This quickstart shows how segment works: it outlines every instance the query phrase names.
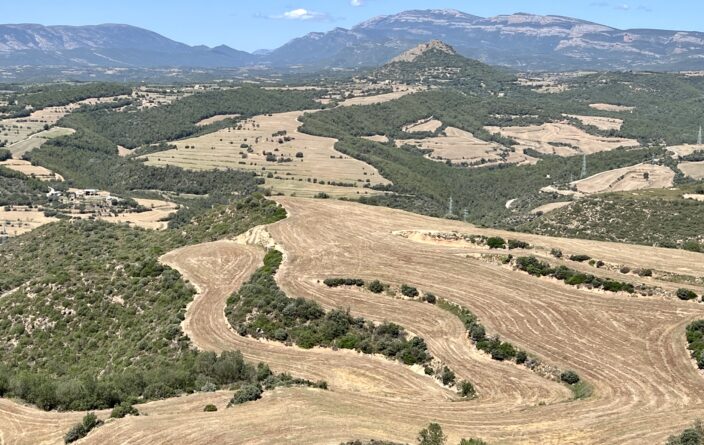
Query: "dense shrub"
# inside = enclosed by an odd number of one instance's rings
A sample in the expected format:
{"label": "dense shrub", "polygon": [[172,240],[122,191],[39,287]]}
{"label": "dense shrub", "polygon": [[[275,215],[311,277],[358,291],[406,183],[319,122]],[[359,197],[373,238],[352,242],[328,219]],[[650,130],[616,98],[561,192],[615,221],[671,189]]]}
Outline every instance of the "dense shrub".
{"label": "dense shrub", "polygon": [[679,435],[675,436],[671,436],[668,440],[666,445],[700,445],[704,444],[704,427],[701,422],[702,421],[698,421],[691,427],[686,429]]}
{"label": "dense shrub", "polygon": [[241,404],[245,403],[249,401],[254,401],[260,399],[262,395],[262,390],[259,386],[252,384],[247,384],[235,392],[233,396],[228,405],[229,406]]}
{"label": "dense shrub", "polygon": [[567,370],[569,371],[565,371],[560,374],[560,379],[561,381],[570,385],[574,385],[580,381],[580,377],[573,371]]}
{"label": "dense shrub", "polygon": [[594,288],[601,288],[606,291],[615,292],[624,291],[630,293],[635,293],[635,287],[630,283],[616,281],[608,279],[601,279],[593,275],[581,273],[564,266],[559,266],[553,270],[548,263],[539,261],[536,257],[531,256],[529,257],[518,257],[516,260],[516,265],[519,269],[536,276],[551,276],[563,281],[569,285],[577,285],[586,284]]}
{"label": "dense shrub", "polygon": [[419,291],[414,287],[404,284],[402,284],[400,290],[401,294],[405,296],[410,298],[414,298],[418,296],[419,295]]}
{"label": "dense shrub", "polygon": [[492,249],[501,249],[505,248],[505,241],[503,238],[499,237],[491,237],[487,239],[487,246]]}
{"label": "dense shrub", "polygon": [[478,439],[471,438],[469,439],[461,439],[460,444],[458,445],[489,445],[485,441]]}
{"label": "dense shrub", "polygon": [[437,300],[437,298],[434,294],[430,293],[425,293],[423,298],[425,302],[432,304],[435,304]]}
{"label": "dense shrub", "polygon": [[442,384],[447,386],[452,385],[455,383],[456,378],[455,374],[451,369],[446,366],[444,366],[440,374],[440,380]]}
{"label": "dense shrub", "polygon": [[[428,363],[431,359],[424,340],[418,337],[408,338],[406,333],[400,326],[388,322],[376,325],[361,318],[354,318],[347,311],[337,310],[326,312],[315,302],[301,298],[295,299],[289,298],[280,290],[273,277],[281,262],[281,253],[273,249],[264,257],[264,266],[255,272],[247,283],[242,286],[239,291],[228,299],[226,314],[230,323],[239,334],[281,341],[289,341],[303,348],[310,348],[317,346],[352,349],[365,353],[379,353],[408,365]],[[355,279],[338,279],[329,283],[333,286],[348,284],[361,286],[363,281]]]}
{"label": "dense shrub", "polygon": [[461,380],[457,385],[458,389],[458,393],[461,397],[468,398],[472,398],[476,395],[476,391],[473,385],[469,382],[465,380]]}
{"label": "dense shrub", "polygon": [[427,428],[420,431],[417,440],[419,445],[442,445],[446,443],[447,438],[444,434],[440,425],[436,423],[430,423]]}
{"label": "dense shrub", "polygon": [[370,282],[368,286],[368,290],[374,293],[380,293],[384,291],[385,287],[379,280],[375,280],[371,282]]}
{"label": "dense shrub", "polygon": [[552,248],[550,254],[556,258],[562,258],[563,254],[561,250],[556,248]]}
{"label": "dense shrub", "polygon": [[587,255],[581,254],[575,254],[577,255],[572,255],[568,258],[572,261],[581,262],[583,262],[591,259],[591,257]]}
{"label": "dense shrub", "polygon": [[0,162],[5,161],[9,159],[11,159],[12,155],[10,151],[10,150],[4,148],[0,148]]}
{"label": "dense shrub", "polygon": [[695,292],[689,289],[683,288],[679,288],[676,293],[676,295],[679,299],[684,300],[689,300],[696,299],[698,296]]}
{"label": "dense shrub", "polygon": [[518,240],[513,239],[509,239],[508,242],[508,248],[511,249],[526,249],[530,247],[530,244],[526,242]]}
{"label": "dense shrub", "polygon": [[215,412],[217,411],[217,407],[216,406],[212,404],[209,404],[205,406],[203,410],[205,412]]}
{"label": "dense shrub", "polygon": [[364,286],[364,280],[356,278],[328,278],[323,281],[325,285],[329,287],[350,286],[357,286],[359,287]]}
{"label": "dense shrub", "polygon": [[90,431],[99,426],[104,422],[101,422],[94,413],[87,413],[84,417],[81,423],[73,426],[67,433],[64,438],[64,441],[66,444],[74,442],[86,436]]}
{"label": "dense shrub", "polygon": [[113,418],[122,418],[128,415],[138,416],[140,414],[137,408],[136,408],[129,402],[125,401],[112,409],[110,417]]}

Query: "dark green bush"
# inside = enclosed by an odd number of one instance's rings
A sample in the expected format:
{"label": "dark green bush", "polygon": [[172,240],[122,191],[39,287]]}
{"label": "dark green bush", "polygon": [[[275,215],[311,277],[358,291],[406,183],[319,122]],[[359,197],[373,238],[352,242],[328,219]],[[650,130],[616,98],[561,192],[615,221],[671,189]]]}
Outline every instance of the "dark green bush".
{"label": "dark green bush", "polygon": [[262,395],[262,390],[259,386],[252,384],[246,384],[234,393],[233,397],[230,401],[228,406],[242,404],[251,401],[255,401],[260,399]]}
{"label": "dark green bush", "polygon": [[128,415],[138,416],[140,414],[137,408],[136,408],[129,402],[126,401],[112,409],[110,417],[113,418],[122,418]]}
{"label": "dark green bush", "polygon": [[400,290],[402,295],[403,295],[410,298],[414,298],[418,296],[419,295],[419,291],[414,287],[404,284],[402,284]]}
{"label": "dark green bush", "polygon": [[572,261],[581,262],[583,262],[591,259],[591,257],[587,255],[581,254],[575,254],[577,255],[572,255],[568,258]]}
{"label": "dark green bush", "polygon": [[385,287],[379,280],[375,280],[371,282],[370,282],[368,286],[368,290],[374,293],[380,293],[384,291]]}
{"label": "dark green bush", "polygon": [[203,410],[205,412],[215,412],[217,411],[217,407],[216,406],[212,404],[209,404],[205,406]]}
{"label": "dark green bush", "polygon": [[435,304],[437,300],[436,296],[434,294],[430,293],[425,293],[423,298],[425,302],[432,304]]}
{"label": "dark green bush", "polygon": [[503,238],[499,237],[491,237],[487,239],[487,246],[492,249],[501,249],[505,248],[505,241]]}
{"label": "dark green bush", "polygon": [[561,373],[560,378],[561,381],[570,385],[574,385],[580,381],[580,377],[573,371],[568,370]]}
{"label": "dark green bush", "polygon": [[679,299],[684,300],[690,300],[695,299],[699,296],[693,291],[685,288],[679,288],[676,293],[676,295]]}
{"label": "dark green bush", "polygon": [[476,391],[473,385],[469,381],[463,380],[458,383],[458,393],[461,397],[468,398],[472,398],[476,396]]}
{"label": "dark green bush", "polygon": [[444,366],[440,374],[440,379],[443,385],[444,385],[448,386],[454,384],[456,378],[455,374],[451,369],[446,366]]}
{"label": "dark green bush", "polygon": [[508,248],[511,249],[516,249],[520,248],[521,249],[525,249],[530,248],[530,244],[526,242],[518,240],[513,239],[509,239],[508,242]]}

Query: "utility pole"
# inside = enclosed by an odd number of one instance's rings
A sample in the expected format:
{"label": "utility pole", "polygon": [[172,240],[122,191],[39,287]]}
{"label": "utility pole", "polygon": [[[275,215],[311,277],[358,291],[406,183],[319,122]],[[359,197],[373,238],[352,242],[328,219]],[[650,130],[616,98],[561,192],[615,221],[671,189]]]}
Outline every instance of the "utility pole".
{"label": "utility pole", "polygon": [[448,210],[448,215],[453,215],[453,198],[451,195],[449,199]]}
{"label": "utility pole", "polygon": [[580,179],[584,179],[587,175],[587,164],[586,153],[583,157],[582,169]]}
{"label": "utility pole", "polygon": [[698,134],[697,145],[702,145],[702,126],[700,125]]}
{"label": "utility pole", "polygon": [[463,218],[464,222],[467,222],[468,216],[468,211],[466,207],[463,212]]}

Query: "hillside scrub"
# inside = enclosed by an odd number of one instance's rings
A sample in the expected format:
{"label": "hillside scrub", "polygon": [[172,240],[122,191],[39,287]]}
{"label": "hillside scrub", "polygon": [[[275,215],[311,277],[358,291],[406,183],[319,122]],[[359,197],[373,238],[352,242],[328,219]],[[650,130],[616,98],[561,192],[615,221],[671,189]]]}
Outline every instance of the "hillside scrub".
{"label": "hillside scrub", "polygon": [[104,423],[98,419],[94,413],[87,413],[84,417],[81,423],[74,425],[67,433],[64,438],[64,444],[72,443],[88,435],[88,433],[97,427],[102,425]]}
{"label": "hillside scrub", "polygon": [[[565,266],[552,267],[547,263],[539,260],[533,256],[519,257],[515,259],[515,264],[518,269],[526,272],[531,275],[540,277],[545,276],[552,277],[562,281],[566,284],[574,286],[581,285],[585,285],[591,288],[600,289],[612,292],[619,292],[624,291],[630,293],[635,293],[635,286],[630,283],[617,281],[606,278],[600,278],[593,275],[576,271]],[[570,259],[575,258],[573,255]]]}
{"label": "hillside scrub", "polygon": [[[259,196],[251,196],[226,209],[217,208],[197,218],[196,223],[178,229],[156,232],[89,220],[65,221],[41,227],[26,235],[11,239],[0,247],[0,294],[7,293],[0,301],[0,337],[7,346],[0,353],[0,396],[20,398],[43,409],[80,410],[112,408],[126,403],[170,397],[182,393],[256,380],[257,370],[236,352],[226,352],[220,355],[192,350],[189,338],[180,330],[186,307],[195,293],[177,271],[158,262],[159,255],[186,244],[242,233],[254,225],[280,219],[286,214],[278,205]],[[224,227],[215,229],[210,225],[216,221]],[[278,377],[281,384],[288,384],[286,379]]]}
{"label": "hillside scrub", "polygon": [[667,445],[700,445],[704,444],[704,427],[700,421],[696,421],[693,426],[684,430],[681,434],[677,435],[670,436],[666,444]]}
{"label": "hillside scrub", "polygon": [[354,318],[347,312],[340,310],[325,311],[315,302],[301,298],[294,299],[287,297],[275,282],[274,276],[282,261],[282,253],[271,249],[264,258],[264,265],[253,274],[249,281],[242,286],[240,290],[229,298],[225,312],[231,325],[239,334],[285,342],[290,342],[304,348],[310,348],[317,346],[352,349],[368,354],[379,353],[408,365],[429,363],[432,358],[423,339],[416,337],[408,339],[404,330],[398,325],[386,322],[378,325],[360,318]]}
{"label": "hillside scrub", "polygon": [[699,369],[704,369],[704,320],[696,320],[688,325],[686,329],[686,336],[688,344],[688,348],[692,357],[697,363]]}

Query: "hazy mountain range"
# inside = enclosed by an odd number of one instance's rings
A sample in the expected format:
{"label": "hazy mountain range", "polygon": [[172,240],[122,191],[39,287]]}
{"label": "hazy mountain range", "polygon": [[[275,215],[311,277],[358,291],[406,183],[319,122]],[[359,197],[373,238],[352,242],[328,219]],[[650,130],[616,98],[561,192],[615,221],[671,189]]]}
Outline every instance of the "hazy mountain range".
{"label": "hazy mountain range", "polygon": [[492,64],[527,70],[609,69],[648,69],[665,70],[704,69],[704,33],[647,29],[621,30],[579,19],[557,16],[542,16],[521,13],[484,18],[453,10],[412,10],[393,15],[376,17],[348,29],[337,28],[325,33],[310,33],[271,51],[244,52],[223,45],[218,47],[192,46],[174,41],[151,31],[127,25],[108,24],[91,26],[46,26],[31,24],[0,25],[0,66],[124,67],[129,68],[179,67],[226,68],[264,66],[276,69],[294,69],[348,68],[378,66],[420,43],[438,39],[451,44],[461,55]]}

